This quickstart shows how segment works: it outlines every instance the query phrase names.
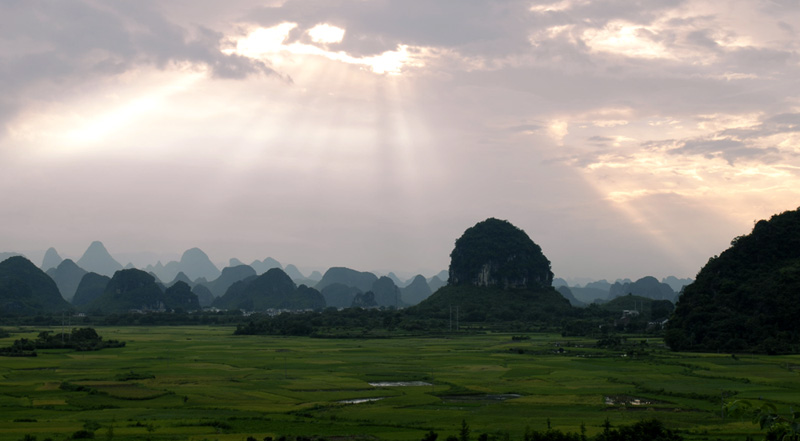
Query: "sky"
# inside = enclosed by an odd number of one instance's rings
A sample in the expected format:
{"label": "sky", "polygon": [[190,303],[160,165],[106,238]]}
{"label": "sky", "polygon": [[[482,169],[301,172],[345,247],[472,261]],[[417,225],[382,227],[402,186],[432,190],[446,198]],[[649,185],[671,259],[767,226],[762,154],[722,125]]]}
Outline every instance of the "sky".
{"label": "sky", "polygon": [[555,277],[601,279],[679,276],[693,278],[709,258],[724,251],[734,237],[749,233],[756,221],[800,206],[800,3],[794,0],[600,0],[596,1],[382,0],[164,0],[3,0],[0,11],[0,251],[19,251],[37,260],[52,246],[64,257],[78,258],[93,240],[100,240],[121,263],[145,264],[176,259],[188,248],[199,247],[220,265],[234,257],[246,262],[271,257],[306,271],[344,265],[357,270],[432,275],[447,268],[455,240],[470,226],[490,217],[505,219],[525,231],[551,261]]}

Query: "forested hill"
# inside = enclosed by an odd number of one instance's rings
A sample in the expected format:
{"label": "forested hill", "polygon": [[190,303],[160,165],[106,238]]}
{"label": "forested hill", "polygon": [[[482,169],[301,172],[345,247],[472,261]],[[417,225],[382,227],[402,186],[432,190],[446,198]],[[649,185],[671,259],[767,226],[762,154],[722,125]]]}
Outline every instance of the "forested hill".
{"label": "forested hill", "polygon": [[670,321],[667,342],[674,350],[723,351],[748,351],[769,353],[800,352],[800,328],[796,325],[800,313],[800,209],[775,215],[768,221],[760,220],[749,235],[737,237],[731,243],[731,247],[718,256],[711,258],[698,274],[695,282],[686,287],[678,302],[675,312]]}

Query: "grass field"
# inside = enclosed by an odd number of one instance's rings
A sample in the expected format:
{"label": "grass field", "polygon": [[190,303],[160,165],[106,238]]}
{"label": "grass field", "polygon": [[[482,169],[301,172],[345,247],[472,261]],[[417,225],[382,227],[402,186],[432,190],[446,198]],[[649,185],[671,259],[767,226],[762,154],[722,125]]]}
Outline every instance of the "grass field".
{"label": "grass field", "polygon": [[[652,341],[644,348],[648,355],[634,357],[595,348],[593,340],[569,339],[554,335],[529,334],[530,339],[513,341],[511,335],[495,334],[379,339],[321,339],[263,336],[234,336],[230,327],[124,327],[95,329],[105,338],[126,341],[128,346],[95,352],[39,351],[39,357],[0,357],[0,440],[20,440],[26,435],[63,441],[86,426],[95,429],[96,439],[213,440],[238,440],[306,436],[418,440],[430,429],[440,434],[440,439],[456,434],[465,419],[475,435],[509,433],[512,439],[521,439],[526,426],[540,431],[548,427],[577,432],[583,422],[589,434],[598,433],[607,417],[614,426],[656,417],[689,439],[738,439],[764,437],[751,422],[721,418],[722,397],[775,402],[783,414],[800,404],[800,356],[754,356],[743,354],[675,354],[659,348],[660,341]],[[38,329],[9,329],[11,337],[0,340],[3,347],[22,337],[36,338]],[[413,385],[370,385],[382,382],[418,382]]]}

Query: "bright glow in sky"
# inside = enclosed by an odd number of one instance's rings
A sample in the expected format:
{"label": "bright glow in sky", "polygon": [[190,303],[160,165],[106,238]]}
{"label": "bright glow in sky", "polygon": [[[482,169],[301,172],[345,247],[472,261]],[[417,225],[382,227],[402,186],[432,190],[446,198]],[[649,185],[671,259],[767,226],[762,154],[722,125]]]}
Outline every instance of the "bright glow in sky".
{"label": "bright glow in sky", "polygon": [[[286,44],[290,32],[297,27],[297,23],[283,23],[270,28],[258,28],[251,32],[245,37],[237,41],[236,49],[225,51],[229,53],[234,53],[256,59],[270,60],[279,65],[300,63],[297,58],[304,56],[315,56],[324,57],[334,61],[367,67],[377,74],[400,74],[405,66],[422,66],[421,57],[414,57],[408,45],[399,44],[394,50],[387,50],[375,55],[363,57],[355,57],[344,51],[329,51],[324,47],[296,42]],[[345,30],[325,24],[320,24],[307,31],[313,42],[325,44],[340,43],[343,39]],[[426,51],[417,48],[416,52],[422,53]]]}
{"label": "bright glow in sky", "polygon": [[338,27],[326,24],[318,24],[308,31],[308,32],[313,42],[327,44],[336,43],[340,43],[344,36],[345,30]]}
{"label": "bright glow in sky", "polygon": [[141,266],[175,258],[188,248],[201,247],[220,265],[235,257],[246,262],[270,256],[307,272],[339,265],[369,271],[432,275],[447,267],[454,240],[467,228],[488,217],[505,218],[526,231],[551,261],[557,278],[693,277],[708,258],[723,251],[733,237],[748,233],[756,220],[800,206],[800,7],[791,2],[730,1],[629,2],[566,0],[532,4],[526,1],[354,2],[260,1],[214,2],[67,2],[0,4],[0,218],[0,251],[19,251],[38,262],[51,245],[66,257],[79,257],[92,240],[101,240],[119,260]]}

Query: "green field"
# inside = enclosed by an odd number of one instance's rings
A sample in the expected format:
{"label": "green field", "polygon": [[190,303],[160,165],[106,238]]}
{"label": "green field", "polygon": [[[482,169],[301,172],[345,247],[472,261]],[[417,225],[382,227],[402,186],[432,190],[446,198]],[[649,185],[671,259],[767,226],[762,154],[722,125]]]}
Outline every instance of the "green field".
{"label": "green field", "polygon": [[[774,402],[783,413],[800,403],[800,356],[761,356],[721,354],[675,354],[662,349],[657,339],[640,346],[647,355],[625,356],[624,352],[596,349],[593,340],[569,339],[555,335],[529,334],[529,339],[515,341],[507,334],[462,334],[384,339],[322,339],[264,336],[234,336],[228,327],[95,328],[104,338],[127,341],[127,347],[90,352],[39,349],[37,357],[0,357],[0,440],[21,440],[25,435],[62,440],[93,423],[97,439],[236,440],[305,436],[418,440],[430,429],[440,434],[440,440],[457,433],[464,419],[475,434],[486,433],[520,439],[526,427],[541,431],[547,427],[577,432],[583,422],[589,435],[599,432],[606,417],[614,426],[656,417],[688,439],[745,439],[747,435],[764,437],[751,422],[721,417],[722,396]],[[33,339],[43,329],[11,329],[12,336],[0,340],[3,347],[22,337]],[[424,382],[428,385],[388,386],[370,385],[379,382]]]}

